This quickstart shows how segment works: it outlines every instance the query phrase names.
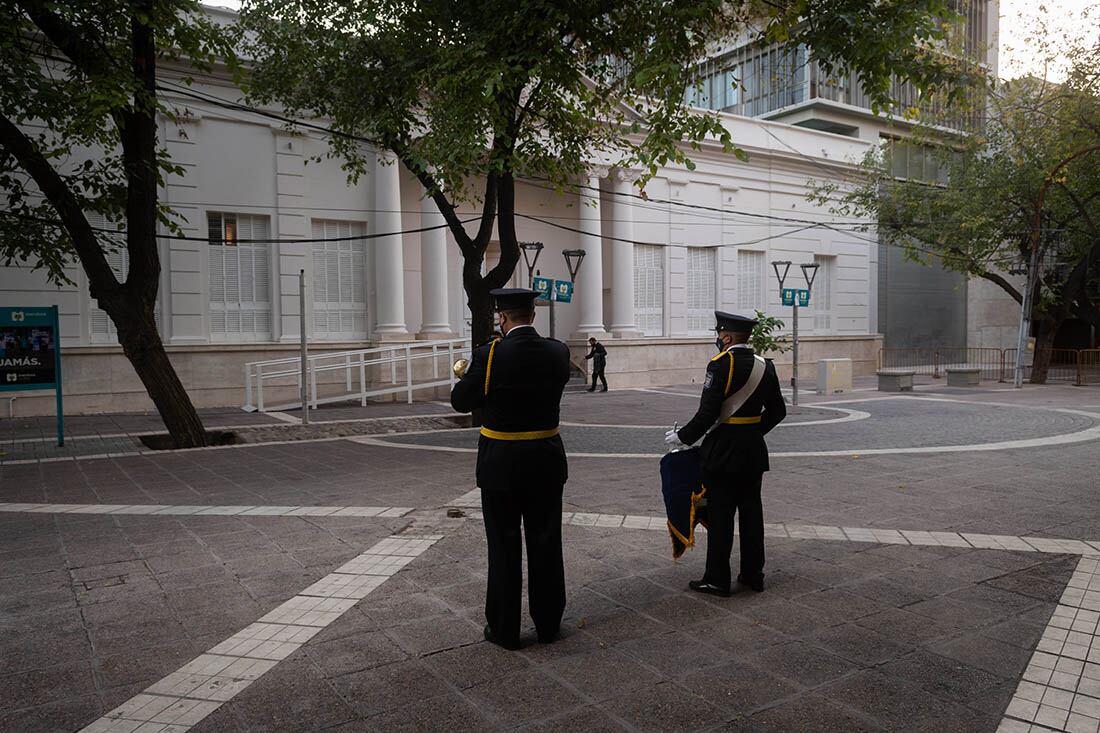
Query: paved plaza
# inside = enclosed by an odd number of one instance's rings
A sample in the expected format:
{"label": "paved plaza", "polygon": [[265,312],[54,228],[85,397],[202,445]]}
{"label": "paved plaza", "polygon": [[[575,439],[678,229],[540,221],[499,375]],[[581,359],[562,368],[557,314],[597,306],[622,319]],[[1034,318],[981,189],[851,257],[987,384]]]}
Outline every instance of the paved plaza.
{"label": "paved plaza", "polygon": [[[526,616],[522,650],[510,653],[482,641],[486,553],[472,469],[477,432],[466,428],[423,429],[177,452],[124,451],[105,457],[25,453],[27,442],[49,442],[45,421],[10,421],[3,432],[11,453],[0,471],[0,731],[214,731],[379,730],[1100,731],[1100,505],[1100,389],[1067,386],[953,389],[927,379],[914,394],[889,395],[867,390],[829,397],[809,396],[769,438],[773,470],[764,478],[768,589],[718,599],[687,592],[687,582],[702,576],[703,543],[674,563],[664,522],[657,468],[665,428],[691,418],[698,391],[690,386],[565,396],[563,437],[571,456],[564,522],[568,602],[560,641],[540,645]],[[157,427],[144,415],[70,420],[74,441],[134,436]],[[346,421],[447,414],[439,403],[325,410],[317,418]],[[211,426],[285,425],[296,418],[224,412],[210,417]]]}

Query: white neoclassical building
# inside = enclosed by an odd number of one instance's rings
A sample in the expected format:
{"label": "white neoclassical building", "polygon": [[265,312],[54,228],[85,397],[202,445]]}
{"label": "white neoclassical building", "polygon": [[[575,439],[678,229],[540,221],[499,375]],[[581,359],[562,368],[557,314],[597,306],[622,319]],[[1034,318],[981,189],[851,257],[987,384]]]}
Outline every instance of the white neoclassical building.
{"label": "white neoclassical building", "polygon": [[[380,157],[371,174],[350,185],[336,160],[310,161],[328,148],[322,133],[294,134],[263,115],[182,96],[171,101],[188,112],[179,123],[162,122],[161,139],[184,172],[167,180],[161,196],[183,219],[185,239],[165,237],[160,242],[163,271],[157,313],[164,343],[198,406],[239,406],[243,400],[243,366],[246,362],[295,355],[299,340],[298,272],[305,271],[307,334],[312,351],[360,349],[378,343],[459,337],[470,334],[458,249],[445,229],[418,230],[441,225],[443,220],[412,175]],[[554,335],[570,342],[579,358],[587,335],[598,335],[608,348],[611,386],[683,383],[699,379],[712,348],[712,310],[762,311],[787,318],[770,261],[793,260],[792,285],[801,286],[800,262],[819,265],[810,307],[801,312],[803,374],[810,374],[816,358],[851,356],[857,373],[871,373],[879,344],[876,295],[879,247],[873,232],[855,232],[805,197],[814,182],[846,179],[871,142],[830,132],[729,114],[723,117],[734,141],[750,155],[746,163],[709,146],[693,155],[697,169],[663,168],[638,193],[632,173],[597,160],[573,193],[557,193],[532,180],[517,185],[517,227],[521,240],[544,243],[537,269],[542,276],[567,279],[563,249],[586,250],[572,303],[555,305]],[[0,267],[0,301],[5,305],[60,305],[67,406],[73,412],[146,409],[151,405],[116,341],[111,323],[90,298],[82,271],[72,268],[73,286],[56,287],[27,267]],[[16,414],[49,413],[52,400],[26,393],[19,397]],[[237,99],[231,86],[210,79],[194,87],[205,96]],[[527,285],[527,273],[521,261],[512,284]],[[116,271],[126,272],[124,252],[112,255]],[[544,309],[537,324],[549,330]],[[490,244],[489,266],[498,255]],[[776,361],[784,371],[788,354]]]}

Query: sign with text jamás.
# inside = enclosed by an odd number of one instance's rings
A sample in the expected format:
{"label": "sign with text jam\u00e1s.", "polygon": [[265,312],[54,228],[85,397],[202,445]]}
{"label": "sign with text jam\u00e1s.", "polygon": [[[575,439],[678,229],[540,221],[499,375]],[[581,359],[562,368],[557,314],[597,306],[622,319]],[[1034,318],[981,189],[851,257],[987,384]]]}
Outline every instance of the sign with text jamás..
{"label": "sign with text jam\u00e1s.", "polygon": [[0,392],[32,390],[54,390],[56,395],[58,426],[58,444],[63,445],[62,391],[61,378],[59,317],[57,306],[43,307],[0,307]]}

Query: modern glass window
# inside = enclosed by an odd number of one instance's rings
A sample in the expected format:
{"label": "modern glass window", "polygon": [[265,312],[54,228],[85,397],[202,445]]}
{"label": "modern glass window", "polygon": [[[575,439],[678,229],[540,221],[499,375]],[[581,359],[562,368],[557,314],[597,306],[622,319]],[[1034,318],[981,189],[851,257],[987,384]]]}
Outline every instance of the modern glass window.
{"label": "modern glass window", "polygon": [[690,334],[704,334],[710,332],[714,324],[714,312],[716,305],[716,249],[711,247],[688,247],[687,253],[687,327]]}
{"label": "modern glass window", "polygon": [[366,290],[366,241],[348,238],[366,235],[366,225],[362,222],[327,220],[312,220],[312,238],[334,240],[313,243],[313,314],[314,332],[317,337],[338,340],[365,338],[367,329]]}
{"label": "modern glass window", "polygon": [[639,244],[634,247],[634,277],[635,317],[638,328],[647,336],[663,336],[664,329],[664,248],[660,246]]}
{"label": "modern glass window", "polygon": [[222,341],[266,341],[272,339],[271,278],[270,262],[272,243],[254,240],[270,240],[269,217],[230,213],[208,213],[209,255],[210,330],[212,339]]}
{"label": "modern glass window", "polygon": [[751,316],[755,310],[766,310],[764,282],[765,273],[766,257],[764,252],[746,250],[737,250],[737,305],[740,313]]}

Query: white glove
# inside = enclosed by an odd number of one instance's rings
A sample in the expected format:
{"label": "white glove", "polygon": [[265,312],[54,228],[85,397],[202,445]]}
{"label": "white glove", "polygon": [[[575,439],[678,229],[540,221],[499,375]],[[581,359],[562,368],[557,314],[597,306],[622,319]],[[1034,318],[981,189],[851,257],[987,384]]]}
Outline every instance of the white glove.
{"label": "white glove", "polygon": [[666,432],[664,440],[665,444],[673,448],[681,447],[684,446],[678,436],[676,428],[672,428]]}

